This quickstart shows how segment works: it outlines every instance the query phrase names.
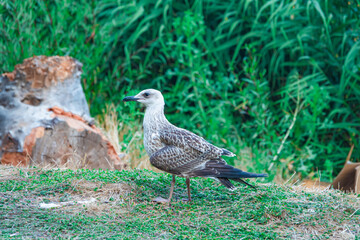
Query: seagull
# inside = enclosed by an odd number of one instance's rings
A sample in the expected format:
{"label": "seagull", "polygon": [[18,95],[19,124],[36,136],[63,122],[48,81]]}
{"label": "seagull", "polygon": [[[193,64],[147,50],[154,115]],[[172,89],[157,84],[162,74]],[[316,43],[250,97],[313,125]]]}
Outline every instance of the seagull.
{"label": "seagull", "polygon": [[185,177],[186,181],[188,197],[187,201],[191,201],[190,184],[190,177],[199,177],[214,178],[231,190],[235,189],[234,185],[229,181],[231,180],[242,183],[254,188],[254,186],[243,180],[243,178],[250,178],[267,177],[267,174],[259,174],[246,172],[229,165],[222,158],[222,156],[234,157],[235,154],[226,149],[215,146],[207,141],[203,138],[187,130],[175,126],[168,121],[164,114],[164,108],[165,102],[161,92],[154,89],[146,89],[134,96],[128,96],[123,99],[124,102],[133,101],[143,103],[146,108],[143,122],[144,136],[143,140],[145,149],[150,158],[150,163],[157,168],[168,173],[172,174],[172,179],[169,197],[166,199],[159,197],[152,201],[170,204],[173,193],[175,182],[175,176]]}

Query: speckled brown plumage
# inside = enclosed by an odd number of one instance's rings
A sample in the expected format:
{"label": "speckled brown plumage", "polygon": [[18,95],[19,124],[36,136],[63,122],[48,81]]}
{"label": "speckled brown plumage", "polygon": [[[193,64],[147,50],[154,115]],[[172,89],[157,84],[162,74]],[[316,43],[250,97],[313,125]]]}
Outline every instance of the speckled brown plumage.
{"label": "speckled brown plumage", "polygon": [[145,149],[150,157],[150,161],[152,165],[166,172],[187,178],[192,177],[211,177],[217,179],[225,186],[229,188],[235,188],[228,179],[230,179],[252,186],[244,181],[240,178],[246,178],[265,177],[267,174],[260,174],[248,173],[226,164],[226,163],[220,156],[227,156],[232,157],[236,155],[228,150],[212,145],[203,138],[187,130],[172,125],[166,118],[164,114],[164,100],[162,95],[159,91],[152,89],[148,89],[141,92],[137,95],[133,97],[126,97],[123,101],[137,101],[144,104],[146,108],[143,124],[144,132],[144,143]]}

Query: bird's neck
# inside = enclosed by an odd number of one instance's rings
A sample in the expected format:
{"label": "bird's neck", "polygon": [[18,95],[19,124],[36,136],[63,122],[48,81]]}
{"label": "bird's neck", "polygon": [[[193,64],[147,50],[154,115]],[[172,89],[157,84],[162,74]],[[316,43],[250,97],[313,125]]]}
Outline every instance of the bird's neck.
{"label": "bird's neck", "polygon": [[151,129],[156,130],[169,123],[164,114],[164,106],[154,106],[150,107],[147,107],[145,111],[144,122],[143,121],[144,130],[148,130]]}

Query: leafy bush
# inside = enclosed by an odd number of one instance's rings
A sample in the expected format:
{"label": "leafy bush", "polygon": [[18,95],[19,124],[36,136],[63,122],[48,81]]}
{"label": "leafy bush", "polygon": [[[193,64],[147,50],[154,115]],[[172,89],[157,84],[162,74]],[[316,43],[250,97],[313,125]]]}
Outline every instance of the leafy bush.
{"label": "leafy bush", "polygon": [[[122,104],[121,99],[125,96],[146,88],[156,88],[163,91],[166,101],[166,111],[171,122],[200,134],[215,144],[228,148],[238,154],[238,160],[228,160],[251,171],[268,171],[272,179],[288,178],[295,170],[303,177],[320,173],[325,180],[331,180],[341,169],[351,145],[355,145],[352,159],[359,162],[360,98],[359,76],[360,66],[360,20],[359,1],[292,1],[288,0],[256,1],[152,1],[148,0],[132,1],[6,1],[0,5],[0,23],[2,27],[0,38],[0,72],[12,70],[14,65],[33,55],[70,55],[84,63],[84,87],[93,115],[100,115],[107,104],[114,102],[123,125],[134,126],[133,118],[139,119],[141,115],[139,106]],[[131,141],[131,132],[123,138],[125,142]]]}

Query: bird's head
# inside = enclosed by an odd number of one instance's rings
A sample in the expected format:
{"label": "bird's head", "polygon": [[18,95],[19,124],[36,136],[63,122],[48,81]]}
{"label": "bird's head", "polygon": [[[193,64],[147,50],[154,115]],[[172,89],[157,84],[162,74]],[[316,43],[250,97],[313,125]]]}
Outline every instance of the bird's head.
{"label": "bird's head", "polygon": [[123,99],[124,102],[129,101],[134,101],[142,103],[148,108],[149,107],[163,107],[164,105],[164,99],[160,91],[153,89],[148,89],[141,91],[141,92],[134,96],[128,96]]}

